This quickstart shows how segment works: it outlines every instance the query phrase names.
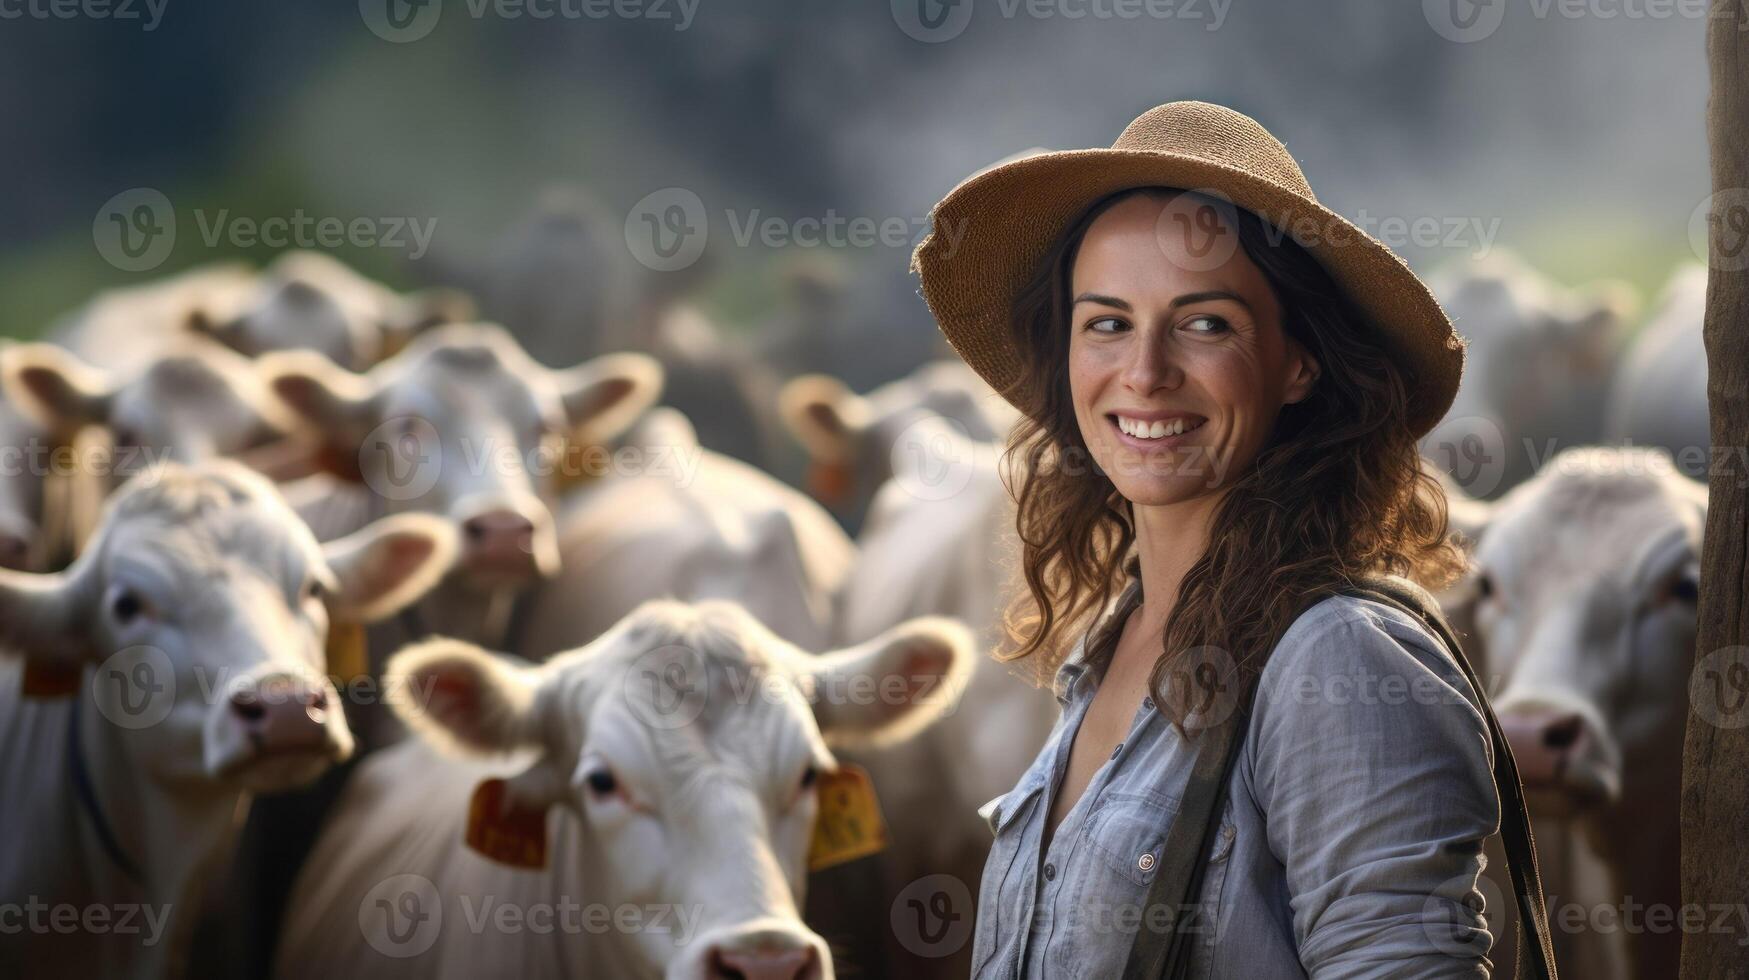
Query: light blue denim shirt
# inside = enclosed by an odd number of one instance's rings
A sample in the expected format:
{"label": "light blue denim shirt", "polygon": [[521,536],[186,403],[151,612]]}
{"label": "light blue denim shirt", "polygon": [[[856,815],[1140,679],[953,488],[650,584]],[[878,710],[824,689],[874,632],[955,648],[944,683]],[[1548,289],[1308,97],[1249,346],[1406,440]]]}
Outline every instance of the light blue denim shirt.
{"label": "light blue denim shirt", "polygon": [[[1198,903],[1191,978],[1487,978],[1491,943],[1477,881],[1483,868],[1482,843],[1498,829],[1499,810],[1488,730],[1465,676],[1426,627],[1394,607],[1338,595],[1318,602],[1295,620],[1265,665]],[[996,837],[982,876],[974,945],[974,978],[1064,980],[1119,977],[1142,915],[1148,885],[1189,774],[1192,756],[1184,738],[1146,700],[1138,706],[1127,736],[1099,770],[1043,849],[1044,827],[1077,731],[1098,684],[1082,639],[1055,677],[1063,712],[1048,742],[1014,789],[981,808]],[[1092,637],[1102,652],[1141,595],[1134,575]]]}

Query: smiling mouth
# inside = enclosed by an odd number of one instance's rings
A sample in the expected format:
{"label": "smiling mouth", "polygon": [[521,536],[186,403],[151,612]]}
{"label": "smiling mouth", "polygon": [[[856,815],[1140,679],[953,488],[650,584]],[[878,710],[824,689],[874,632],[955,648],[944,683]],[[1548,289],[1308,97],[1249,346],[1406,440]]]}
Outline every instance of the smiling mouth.
{"label": "smiling mouth", "polygon": [[1207,418],[1195,415],[1180,415],[1167,418],[1144,419],[1113,413],[1105,416],[1125,439],[1139,444],[1150,445],[1172,444],[1181,437],[1197,430],[1207,423]]}

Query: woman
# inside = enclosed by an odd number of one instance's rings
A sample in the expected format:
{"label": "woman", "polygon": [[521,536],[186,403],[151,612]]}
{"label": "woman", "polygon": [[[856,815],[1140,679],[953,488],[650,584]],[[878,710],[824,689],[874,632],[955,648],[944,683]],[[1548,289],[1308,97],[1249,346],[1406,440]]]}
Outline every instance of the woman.
{"label": "woman", "polygon": [[1487,977],[1489,943],[1478,884],[1482,844],[1501,820],[1488,729],[1477,693],[1425,622],[1393,605],[1330,593],[1372,575],[1395,574],[1438,588],[1460,571],[1461,557],[1447,541],[1444,496],[1420,468],[1416,442],[1449,408],[1461,372],[1464,345],[1427,289],[1392,251],[1318,204],[1287,150],[1248,116],[1202,102],[1162,105],[1134,121],[1112,148],[1033,155],[975,174],[939,204],[916,259],[925,296],[954,349],[1026,415],[1011,441],[1027,591],[1007,620],[1016,655],[1051,675],[1064,710],[1053,736],[1017,786],[983,810],[996,836],[982,879],[973,955],[975,977],[1119,977],[1147,907],[1148,888],[1205,735],[1230,722],[1239,740],[1189,928],[1189,977]]}

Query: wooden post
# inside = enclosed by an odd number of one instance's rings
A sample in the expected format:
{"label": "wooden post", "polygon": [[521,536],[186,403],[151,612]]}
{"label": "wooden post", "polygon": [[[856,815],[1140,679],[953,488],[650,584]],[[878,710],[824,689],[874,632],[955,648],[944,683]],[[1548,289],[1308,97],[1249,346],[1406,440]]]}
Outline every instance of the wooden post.
{"label": "wooden post", "polygon": [[1684,930],[1680,976],[1695,979],[1749,978],[1749,949],[1739,910],[1714,927],[1717,909],[1749,907],[1749,723],[1743,699],[1749,696],[1749,608],[1749,545],[1746,541],[1745,483],[1749,470],[1740,454],[1749,441],[1749,329],[1749,229],[1749,34],[1743,0],[1715,0],[1706,30],[1711,86],[1707,120],[1714,196],[1709,233],[1710,264],[1704,328],[1713,455],[1709,484],[1709,507],[1702,558],[1699,628],[1683,769],[1682,816],[1682,891],[1684,904],[1707,910],[1705,926]]}

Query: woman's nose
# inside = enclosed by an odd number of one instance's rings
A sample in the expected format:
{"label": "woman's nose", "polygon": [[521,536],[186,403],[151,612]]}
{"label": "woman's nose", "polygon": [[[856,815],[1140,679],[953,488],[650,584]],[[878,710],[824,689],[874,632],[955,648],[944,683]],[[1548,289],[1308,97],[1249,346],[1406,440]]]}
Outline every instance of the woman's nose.
{"label": "woman's nose", "polygon": [[1183,372],[1169,349],[1170,345],[1159,338],[1137,334],[1122,375],[1122,382],[1136,393],[1145,396],[1161,388],[1176,389],[1183,383]]}

